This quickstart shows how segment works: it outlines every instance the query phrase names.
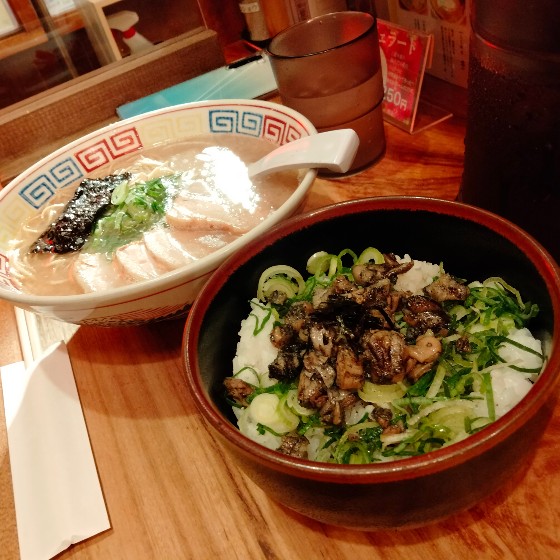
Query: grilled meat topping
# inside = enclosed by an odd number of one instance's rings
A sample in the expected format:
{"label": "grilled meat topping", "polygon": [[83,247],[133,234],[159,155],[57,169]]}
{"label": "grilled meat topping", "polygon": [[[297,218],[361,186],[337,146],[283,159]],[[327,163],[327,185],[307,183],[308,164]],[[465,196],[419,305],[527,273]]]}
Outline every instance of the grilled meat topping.
{"label": "grilled meat topping", "polygon": [[345,344],[339,347],[336,356],[336,384],[340,389],[349,390],[357,390],[363,387],[365,379],[365,374],[362,360],[349,345]]}
{"label": "grilled meat topping", "polygon": [[448,315],[440,304],[426,296],[420,295],[413,295],[405,299],[402,311],[404,320],[413,328],[411,332],[413,333],[415,337],[429,330],[439,336],[445,336],[448,332],[450,320]]}
{"label": "grilled meat topping", "polygon": [[238,404],[244,407],[248,406],[247,397],[254,392],[254,387],[243,380],[235,377],[227,377],[224,381],[224,383],[227,393],[232,400]]}
{"label": "grilled meat topping", "polygon": [[424,293],[434,300],[440,303],[444,301],[464,301],[468,296],[470,292],[469,287],[459,282],[452,276],[448,274],[443,274],[424,289]]}
{"label": "grilled meat topping", "polygon": [[411,269],[414,265],[414,261],[404,262],[402,263],[396,260],[395,256],[390,253],[385,256],[385,262],[381,264],[376,264],[370,263],[353,265],[352,274],[356,283],[362,286],[369,285],[383,279],[390,279],[394,281],[397,276]]}
{"label": "grilled meat topping", "polygon": [[290,456],[304,459],[307,458],[307,450],[309,442],[304,436],[297,436],[289,434],[283,436],[280,446],[278,449],[280,452]]}
{"label": "grilled meat topping", "polygon": [[403,380],[405,375],[406,343],[403,335],[396,331],[380,330],[371,330],[364,333],[360,342],[363,349],[363,359],[370,378],[375,383],[395,383]]}

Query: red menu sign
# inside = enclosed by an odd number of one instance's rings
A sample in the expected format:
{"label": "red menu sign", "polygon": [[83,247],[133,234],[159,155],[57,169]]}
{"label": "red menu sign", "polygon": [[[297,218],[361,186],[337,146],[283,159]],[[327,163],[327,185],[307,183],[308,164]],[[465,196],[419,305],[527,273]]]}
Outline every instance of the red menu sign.
{"label": "red menu sign", "polygon": [[424,73],[433,49],[433,39],[432,35],[410,30],[386,21],[378,20],[378,29],[384,80],[384,94],[383,111],[385,120],[411,132],[415,123]]}

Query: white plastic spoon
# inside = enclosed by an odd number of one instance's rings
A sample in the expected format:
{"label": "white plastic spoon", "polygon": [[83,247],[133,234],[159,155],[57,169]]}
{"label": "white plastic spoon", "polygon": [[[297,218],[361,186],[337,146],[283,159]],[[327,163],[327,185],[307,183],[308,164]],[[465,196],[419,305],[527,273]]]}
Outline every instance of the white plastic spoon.
{"label": "white plastic spoon", "polygon": [[287,143],[274,150],[259,160],[248,165],[248,173],[250,177],[261,176],[276,171],[297,168],[325,168],[335,172],[345,173],[350,167],[356,154],[359,143],[359,137],[353,129],[341,129],[316,134],[295,140]]}

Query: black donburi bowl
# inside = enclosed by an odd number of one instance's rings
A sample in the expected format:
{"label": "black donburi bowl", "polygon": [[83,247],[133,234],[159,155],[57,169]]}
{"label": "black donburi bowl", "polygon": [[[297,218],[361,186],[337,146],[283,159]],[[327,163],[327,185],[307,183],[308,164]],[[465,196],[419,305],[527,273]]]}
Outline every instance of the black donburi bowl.
{"label": "black donburi bowl", "polygon": [[[416,526],[431,522],[472,506],[499,488],[527,464],[550,417],[559,384],[560,354],[560,280],[555,263],[542,247],[516,226],[490,213],[459,203],[412,197],[382,197],[337,204],[295,218],[277,227],[232,256],[215,272],[198,297],[188,317],[184,335],[184,358],[187,385],[201,414],[231,459],[272,498],[292,509],[322,522],[365,530]],[[500,276],[519,289],[525,299],[539,304],[540,314],[530,328],[546,340],[548,363],[530,392],[516,407],[494,423],[463,441],[422,456],[373,465],[338,465],[312,462],[287,456],[265,448],[243,436],[237,429],[223,392],[222,379],[231,374],[241,320],[248,315],[248,300],[255,296],[258,279],[264,269],[275,264],[289,264],[304,272],[308,256],[320,250],[336,253],[347,247],[359,252],[369,246],[400,255],[408,253],[415,259],[444,264],[446,270],[457,276],[471,280]]]}

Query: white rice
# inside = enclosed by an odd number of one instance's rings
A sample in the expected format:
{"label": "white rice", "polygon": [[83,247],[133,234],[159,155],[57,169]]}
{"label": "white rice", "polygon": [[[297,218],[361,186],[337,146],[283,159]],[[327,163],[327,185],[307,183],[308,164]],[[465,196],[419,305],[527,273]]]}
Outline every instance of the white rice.
{"label": "white rice", "polygon": [[[233,374],[240,372],[238,377],[254,385],[264,387],[272,384],[276,381],[270,379],[268,375],[268,365],[274,361],[279,351],[271,344],[270,337],[274,323],[274,317],[270,317],[262,330],[255,334],[256,325],[261,324],[269,312],[263,306],[255,297],[250,303],[251,311],[248,317],[242,321],[239,336],[236,355],[233,360]],[[253,372],[259,377],[256,382]]]}
{"label": "white rice", "polygon": [[[274,317],[270,317],[264,328],[255,334],[255,326],[262,323],[268,312],[256,298],[251,301],[251,313],[241,324],[236,355],[233,360],[233,373],[251,384],[261,387],[266,387],[278,382],[268,376],[268,366],[276,358],[278,351],[271,343],[270,336],[274,322]],[[537,375],[517,371],[509,366],[513,365],[527,369],[542,368],[542,361],[540,357],[505,342],[498,352],[506,364],[497,366],[491,372],[491,376],[496,418],[502,416],[514,407],[529,391]],[[416,260],[413,268],[404,274],[400,275],[395,285],[395,289],[420,294],[423,288],[431,283],[443,271],[439,265]],[[268,432],[260,433],[257,429],[257,424],[251,417],[249,409],[234,409],[240,429],[246,436],[271,449],[277,449],[282,439]],[[321,460],[319,453],[326,453],[322,448],[326,440],[322,429],[314,428],[306,432],[306,436],[309,441],[308,455],[311,460]],[[541,352],[541,341],[534,338],[530,331],[525,328],[510,332],[509,337],[513,340],[536,351]],[[347,425],[358,423],[367,412],[371,412],[373,406],[365,404],[351,408],[347,413],[346,419]],[[471,397],[480,397],[471,403],[481,417],[488,416],[488,407],[485,397],[477,392],[472,392]],[[400,262],[406,262],[412,260],[408,254],[401,258],[397,257]]]}
{"label": "white rice", "polygon": [[[507,342],[499,348],[498,354],[506,363],[529,369],[541,368],[542,364],[542,359],[536,355],[525,351]],[[509,339],[542,354],[542,345],[540,340],[534,338],[530,331],[526,328],[512,330],[508,336]],[[523,377],[529,378],[534,382],[538,374],[518,372]]]}
{"label": "white rice", "polygon": [[[491,373],[492,385],[496,414],[497,418],[502,416],[510,410],[525,397],[531,388],[538,375],[534,373],[520,372],[504,364],[493,369]],[[506,342],[499,348],[498,353],[505,363],[526,369],[542,368],[543,364],[541,357],[526,351]],[[541,341],[535,338],[527,328],[513,330],[508,334],[508,338],[542,354],[542,346]]]}
{"label": "white rice", "polygon": [[[399,275],[394,289],[401,291],[409,291],[416,295],[422,294],[422,289],[432,283],[435,277],[441,273],[440,266],[424,261],[419,261],[415,260],[412,268],[404,274]],[[405,254],[404,257],[396,257],[399,262],[409,262],[412,260],[409,254]]]}
{"label": "white rice", "polygon": [[532,383],[524,377],[522,373],[507,367],[496,367],[491,373],[492,385],[496,418],[501,417],[509,411],[524,398],[532,387]]}

